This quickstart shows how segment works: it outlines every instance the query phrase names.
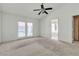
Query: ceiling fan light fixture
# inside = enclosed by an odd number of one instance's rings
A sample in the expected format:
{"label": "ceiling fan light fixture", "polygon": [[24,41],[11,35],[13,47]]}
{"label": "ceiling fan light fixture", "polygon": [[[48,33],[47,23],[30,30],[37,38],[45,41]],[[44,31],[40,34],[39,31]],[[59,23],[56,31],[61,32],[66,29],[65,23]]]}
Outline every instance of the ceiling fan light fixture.
{"label": "ceiling fan light fixture", "polygon": [[52,10],[52,8],[45,8],[43,4],[42,2],[41,7],[41,9],[36,9],[32,11],[41,11],[37,14],[40,15],[42,13],[43,15],[44,13],[47,14],[49,13],[45,10]]}

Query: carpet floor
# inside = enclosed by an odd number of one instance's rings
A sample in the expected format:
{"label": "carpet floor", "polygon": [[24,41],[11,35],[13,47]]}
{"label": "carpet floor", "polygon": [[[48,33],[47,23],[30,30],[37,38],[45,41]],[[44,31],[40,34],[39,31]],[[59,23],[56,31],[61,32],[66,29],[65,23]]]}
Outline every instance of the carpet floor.
{"label": "carpet floor", "polygon": [[69,44],[58,41],[53,40],[44,38],[40,38],[39,37],[35,38],[31,38],[20,40],[9,42],[0,44],[0,56],[79,56],[79,44],[78,46],[79,43],[77,43]]}

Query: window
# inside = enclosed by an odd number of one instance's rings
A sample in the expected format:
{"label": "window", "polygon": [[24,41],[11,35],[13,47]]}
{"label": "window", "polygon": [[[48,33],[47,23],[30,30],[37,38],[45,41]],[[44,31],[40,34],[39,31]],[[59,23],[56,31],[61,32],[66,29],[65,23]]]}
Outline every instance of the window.
{"label": "window", "polygon": [[33,36],[33,24],[30,22],[28,22],[27,25],[27,36]]}
{"label": "window", "polygon": [[18,37],[25,37],[25,22],[18,22]]}

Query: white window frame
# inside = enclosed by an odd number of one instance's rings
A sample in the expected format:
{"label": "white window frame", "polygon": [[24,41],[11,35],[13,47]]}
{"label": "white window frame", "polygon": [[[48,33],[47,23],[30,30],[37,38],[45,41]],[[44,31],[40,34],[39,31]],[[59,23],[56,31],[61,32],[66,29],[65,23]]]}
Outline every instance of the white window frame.
{"label": "white window frame", "polygon": [[[18,21],[18,36],[19,38],[24,37],[26,36],[26,23],[23,21]],[[24,28],[21,32],[19,29],[19,23],[21,23],[25,23],[22,25],[20,24],[20,26],[23,26],[24,25],[25,29]],[[24,30],[24,33],[22,33],[23,31]]]}
{"label": "white window frame", "polygon": [[[33,35],[33,23],[31,22],[27,22],[27,32],[27,37],[32,37]],[[32,30],[31,28],[32,33],[30,34],[28,34],[30,31],[28,29],[28,23],[31,23],[32,25]]]}

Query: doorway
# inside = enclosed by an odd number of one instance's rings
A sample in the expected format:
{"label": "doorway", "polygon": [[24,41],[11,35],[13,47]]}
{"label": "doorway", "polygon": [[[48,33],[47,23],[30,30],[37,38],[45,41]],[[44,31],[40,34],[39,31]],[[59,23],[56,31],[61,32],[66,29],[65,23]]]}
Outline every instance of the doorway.
{"label": "doorway", "polygon": [[51,21],[51,39],[58,40],[58,19],[54,19],[52,20]]}
{"label": "doorway", "polygon": [[73,16],[73,40],[75,41],[79,41],[79,15],[75,16]]}

